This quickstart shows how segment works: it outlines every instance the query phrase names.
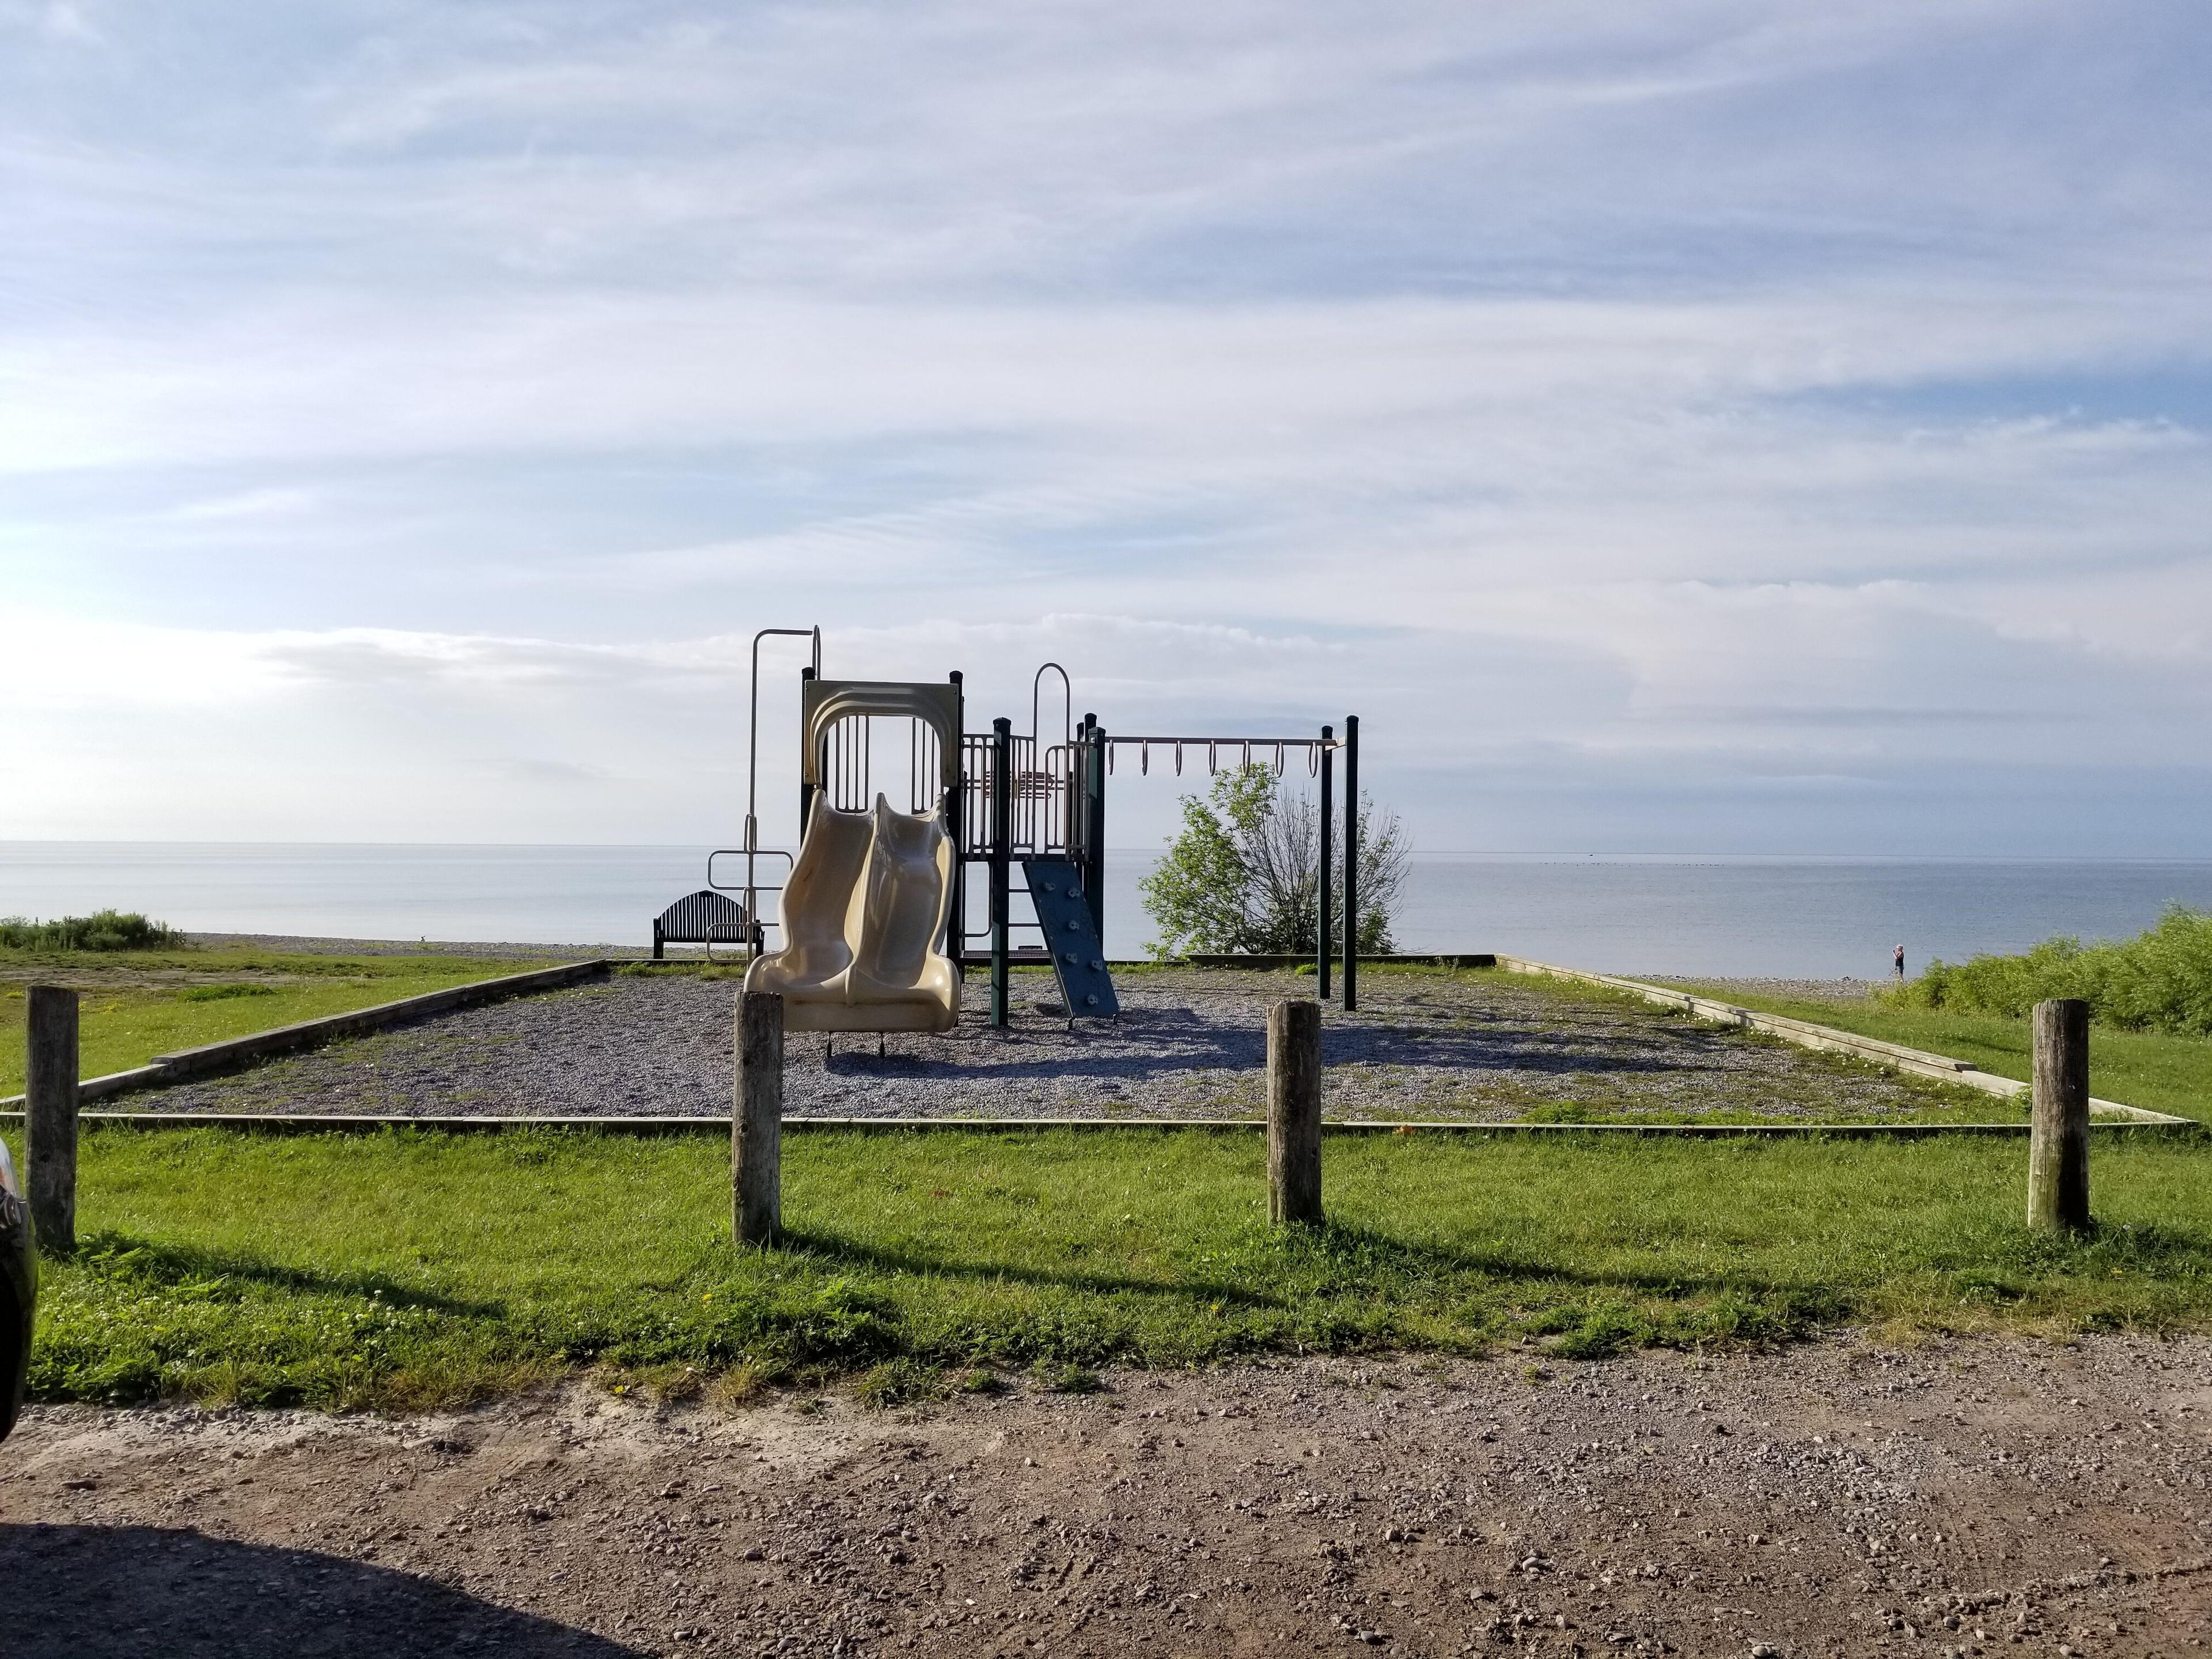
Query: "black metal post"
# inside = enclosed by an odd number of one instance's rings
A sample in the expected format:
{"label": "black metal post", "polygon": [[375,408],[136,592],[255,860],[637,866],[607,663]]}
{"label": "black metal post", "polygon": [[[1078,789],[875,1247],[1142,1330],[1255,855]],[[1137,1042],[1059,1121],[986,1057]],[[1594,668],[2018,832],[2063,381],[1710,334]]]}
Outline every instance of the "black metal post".
{"label": "black metal post", "polygon": [[1317,889],[1317,915],[1316,968],[1318,999],[1324,1001],[1329,999],[1333,948],[1332,906],[1333,868],[1334,764],[1333,727],[1325,724],[1321,729],[1322,745],[1319,762],[1320,839]]}
{"label": "black metal post", "polygon": [[1012,746],[1011,719],[1001,716],[994,720],[991,787],[990,916],[992,932],[991,1025],[1003,1029],[1009,1024],[1010,968],[1009,958],[1011,849],[1012,836]]}
{"label": "black metal post", "polygon": [[945,792],[944,812],[946,830],[951,842],[951,890],[947,921],[947,953],[958,977],[965,978],[963,963],[967,936],[965,900],[965,862],[963,853],[965,767],[963,675],[961,671],[951,671],[948,680],[956,690],[956,717],[952,736],[954,781]]}
{"label": "black metal post", "polygon": [[1105,809],[1107,737],[1094,714],[1085,715],[1089,743],[1085,753],[1085,785],[1084,793],[1085,809],[1084,883],[1094,928],[1103,954],[1104,948],[1104,890]]}
{"label": "black metal post", "polygon": [[1348,1013],[1357,1007],[1357,957],[1360,917],[1358,901],[1359,823],[1360,802],[1358,775],[1358,716],[1348,715],[1346,720],[1346,775],[1345,780],[1343,1007]]}
{"label": "black metal post", "polygon": [[[805,782],[805,777],[810,763],[818,763],[820,757],[802,755],[799,818],[799,837],[802,845],[810,823],[812,802],[817,791],[815,787]],[[817,677],[811,665],[800,669],[801,684],[812,681]],[[802,714],[802,742],[806,741],[805,721]]]}

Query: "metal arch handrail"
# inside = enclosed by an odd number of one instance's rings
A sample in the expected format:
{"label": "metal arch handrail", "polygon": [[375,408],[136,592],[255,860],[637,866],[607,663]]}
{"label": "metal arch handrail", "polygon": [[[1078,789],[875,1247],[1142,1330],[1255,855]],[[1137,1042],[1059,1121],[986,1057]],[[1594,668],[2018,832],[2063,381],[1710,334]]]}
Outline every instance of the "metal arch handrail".
{"label": "metal arch handrail", "polygon": [[812,669],[818,678],[821,665],[821,629],[817,624],[806,629],[776,628],[763,629],[756,633],[751,643],[751,677],[749,725],[748,805],[745,823],[744,850],[750,852],[757,848],[757,732],[759,653],[762,640],[772,636],[809,637],[812,646]]}
{"label": "metal arch handrail", "polygon": [[748,804],[745,836],[745,851],[757,847],[757,730],[759,654],[761,641],[769,636],[794,636],[811,639],[812,671],[818,678],[821,668],[821,630],[818,624],[807,629],[769,628],[759,630],[753,637],[750,650],[751,676],[749,732]]}
{"label": "metal arch handrail", "polygon": [[1066,669],[1055,661],[1048,660],[1040,665],[1033,678],[1032,692],[1032,716],[1029,736],[1033,745],[1040,738],[1039,705],[1042,678],[1047,669],[1057,672],[1062,679],[1064,695],[1063,745],[1072,744],[1073,728],[1072,682]]}
{"label": "metal arch handrail", "polygon": [[[754,863],[760,852],[757,842],[757,732],[760,646],[763,640],[771,636],[805,637],[811,641],[811,666],[815,678],[820,678],[822,658],[821,629],[818,624],[805,629],[771,628],[760,629],[753,637],[750,650],[750,692],[748,746],[748,793],[743,849],[747,860],[744,908],[748,919],[757,916],[757,894]],[[712,854],[709,858],[709,885],[712,885]]]}

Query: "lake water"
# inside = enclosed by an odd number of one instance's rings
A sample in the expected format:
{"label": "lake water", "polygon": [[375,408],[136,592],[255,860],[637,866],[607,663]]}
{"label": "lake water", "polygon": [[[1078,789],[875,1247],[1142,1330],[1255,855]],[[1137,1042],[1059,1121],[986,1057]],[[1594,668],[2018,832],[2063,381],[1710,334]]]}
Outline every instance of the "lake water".
{"label": "lake water", "polygon": [[[1587,969],[1635,974],[1880,976],[1901,941],[1915,972],[1932,956],[1956,961],[1978,951],[2015,951],[2053,933],[2120,938],[2149,926],[2170,902],[2212,910],[2212,860],[2150,861],[1915,860],[1431,854],[1415,856],[1396,933],[1406,951],[1502,951]],[[674,898],[704,884],[704,853],[681,848],[0,842],[0,915],[53,916],[114,906],[197,931],[555,944],[647,944],[651,918]],[[1150,935],[1136,891],[1150,858],[1129,853],[1109,858],[1108,946],[1113,956],[1139,956]]]}

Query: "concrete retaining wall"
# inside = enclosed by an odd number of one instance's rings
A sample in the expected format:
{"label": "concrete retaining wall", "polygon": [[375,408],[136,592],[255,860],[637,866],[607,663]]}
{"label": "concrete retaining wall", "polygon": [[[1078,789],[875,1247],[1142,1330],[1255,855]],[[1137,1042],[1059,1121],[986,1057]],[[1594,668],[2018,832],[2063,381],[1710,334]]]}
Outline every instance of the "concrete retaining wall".
{"label": "concrete retaining wall", "polygon": [[[1553,977],[1610,988],[1688,1013],[1698,1018],[1759,1031],[1803,1047],[1850,1054],[1900,1071],[1961,1085],[2001,1097],[2012,1098],[2029,1092],[2027,1083],[1987,1073],[1968,1062],[1790,1018],[1751,1010],[1670,988],[1570,969],[1524,958],[1501,955],[1498,964],[1510,971]],[[2187,1124],[2191,1120],[2093,1097],[2092,1117],[2154,1124]]]}

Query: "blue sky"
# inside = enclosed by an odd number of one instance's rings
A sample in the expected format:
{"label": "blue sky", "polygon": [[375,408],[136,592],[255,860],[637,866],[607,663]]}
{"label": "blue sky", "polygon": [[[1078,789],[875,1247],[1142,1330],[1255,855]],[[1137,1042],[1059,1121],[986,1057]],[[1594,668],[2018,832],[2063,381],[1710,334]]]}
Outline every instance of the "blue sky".
{"label": "blue sky", "polygon": [[[0,615],[12,660],[0,747],[0,836],[726,842],[741,808],[745,641],[758,626],[823,623],[833,674],[969,678],[975,710],[1025,713],[1030,670],[1056,657],[1111,729],[1298,731],[1359,711],[1373,784],[1432,848],[2212,854],[2212,23],[2200,5],[2000,3],[1383,6],[68,4],[0,0]],[[1131,790],[1115,825],[1139,844],[1165,823],[1171,789]]]}

